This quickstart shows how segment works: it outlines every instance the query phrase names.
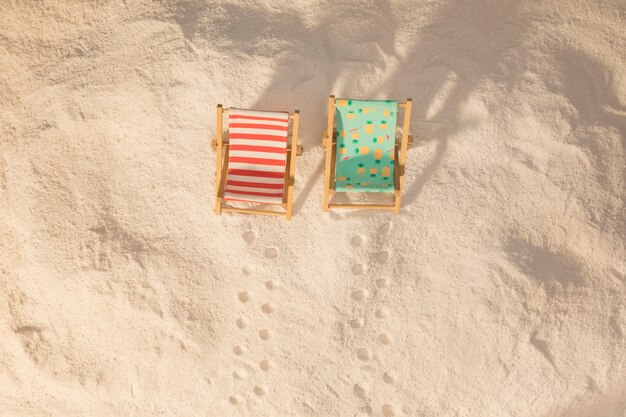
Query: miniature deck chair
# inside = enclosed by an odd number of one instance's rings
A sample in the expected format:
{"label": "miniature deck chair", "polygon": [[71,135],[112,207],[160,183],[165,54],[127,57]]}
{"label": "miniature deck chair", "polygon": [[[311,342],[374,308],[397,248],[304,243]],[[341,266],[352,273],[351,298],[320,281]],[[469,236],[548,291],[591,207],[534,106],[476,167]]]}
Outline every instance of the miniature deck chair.
{"label": "miniature deck chair", "polygon": [[[409,131],[412,102],[410,98],[404,103],[393,101],[335,99],[331,94],[328,104],[328,118],[327,131],[323,134],[322,143],[326,150],[325,181],[324,185],[323,208],[327,212],[331,207],[338,208],[385,209],[399,213],[402,199],[403,179],[407,148],[414,141]],[[394,193],[394,204],[330,204],[330,190],[337,192],[371,192]],[[404,109],[401,138],[396,141],[396,122],[399,107]]]}
{"label": "miniature deck chair", "polygon": [[[296,154],[301,154],[301,148],[298,144],[299,110],[293,113],[246,110],[233,108],[225,109],[220,103],[217,107],[217,128],[216,137],[212,142],[217,149],[216,178],[216,213],[219,214],[223,211],[285,216],[289,220],[292,214],[292,208]],[[281,205],[285,210],[279,211],[225,206],[224,201],[256,203],[260,205]],[[228,127],[226,135],[223,130],[223,115],[228,112]],[[289,135],[290,120],[292,120],[292,134]],[[288,141],[291,135],[291,144],[289,148]]]}

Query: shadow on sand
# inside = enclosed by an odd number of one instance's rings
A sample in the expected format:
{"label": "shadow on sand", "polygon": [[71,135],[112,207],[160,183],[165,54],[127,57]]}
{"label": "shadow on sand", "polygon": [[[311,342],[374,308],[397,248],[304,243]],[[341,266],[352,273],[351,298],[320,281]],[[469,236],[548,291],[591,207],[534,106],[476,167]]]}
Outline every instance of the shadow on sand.
{"label": "shadow on sand", "polygon": [[[518,5],[516,0],[482,3],[455,0],[447,3],[435,10],[412,47],[407,51],[398,50],[396,38],[403,29],[395,19],[391,4],[387,1],[376,1],[368,8],[358,11],[337,5],[314,20],[317,24],[310,26],[295,14],[265,15],[265,22],[258,23],[260,31],[265,25],[280,36],[287,34],[292,47],[280,58],[272,80],[254,106],[260,108],[301,108],[302,117],[302,143],[307,148],[320,145],[320,135],[325,126],[327,96],[331,94],[361,98],[385,98],[402,100],[406,97],[413,98],[412,130],[418,139],[414,152],[429,142],[436,142],[435,153],[418,175],[416,181],[407,187],[403,205],[411,204],[441,165],[449,146],[450,140],[463,126],[458,116],[470,94],[484,81],[508,83],[506,63],[507,51],[518,44],[526,24],[515,11]],[[315,175],[308,179],[298,198],[303,202],[312,188],[312,183],[322,176],[323,169],[315,169]],[[258,11],[242,10],[232,12],[258,15]],[[364,25],[363,22],[379,22],[375,27]]]}
{"label": "shadow on sand", "polygon": [[[409,205],[418,198],[423,188],[441,166],[452,138],[463,126],[458,116],[469,96],[483,82],[510,83],[510,70],[507,66],[507,51],[517,46],[528,21],[519,10],[519,0],[485,0],[477,1],[451,0],[432,11],[410,3],[391,4],[389,0],[369,0],[357,9],[339,2],[320,4],[319,12],[304,13],[301,9],[272,9],[262,5],[240,5],[225,3],[220,6],[221,17],[213,30],[234,46],[233,53],[264,57],[275,61],[272,78],[254,104],[254,108],[273,110],[299,109],[301,113],[301,144],[308,150],[321,145],[320,136],[326,122],[326,101],[329,94],[346,97],[380,99],[413,99],[412,131],[418,140],[413,152],[417,152],[429,142],[437,142],[434,154],[417,175],[415,183],[407,184],[403,205]],[[184,1],[170,7],[186,38],[211,40],[211,31],[205,28],[198,32],[202,15],[209,13],[206,4],[194,1]],[[296,205],[296,213],[323,172],[318,167],[300,191]],[[425,25],[400,20],[402,16],[423,13]],[[409,41],[397,40],[408,37],[414,40],[412,46],[404,47]],[[244,70],[236,67],[235,74]],[[425,11],[414,11],[418,6]],[[409,172],[415,169],[408,165]]]}

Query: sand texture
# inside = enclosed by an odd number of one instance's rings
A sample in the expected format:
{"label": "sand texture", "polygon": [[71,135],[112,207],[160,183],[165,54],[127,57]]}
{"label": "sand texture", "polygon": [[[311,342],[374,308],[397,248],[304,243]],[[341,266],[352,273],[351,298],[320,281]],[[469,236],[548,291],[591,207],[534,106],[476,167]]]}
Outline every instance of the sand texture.
{"label": "sand texture", "polygon": [[[0,417],[86,416],[232,417],[626,417],[626,5],[623,1],[546,0],[284,1],[260,0],[201,1],[0,1]],[[409,151],[402,214],[321,209],[324,153],[320,143],[328,94],[359,98],[414,100],[411,127],[417,141]],[[293,219],[214,213],[215,155],[210,145],[218,102],[232,107],[301,111],[301,139],[305,152],[298,160]]]}

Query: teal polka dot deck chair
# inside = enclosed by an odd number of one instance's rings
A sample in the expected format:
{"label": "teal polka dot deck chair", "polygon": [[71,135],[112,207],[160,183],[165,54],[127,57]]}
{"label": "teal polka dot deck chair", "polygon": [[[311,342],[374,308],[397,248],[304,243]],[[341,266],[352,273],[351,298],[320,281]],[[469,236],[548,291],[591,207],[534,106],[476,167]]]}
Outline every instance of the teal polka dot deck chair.
{"label": "teal polka dot deck chair", "polygon": [[[323,144],[326,148],[325,187],[323,205],[325,211],[332,207],[337,208],[354,208],[387,209],[399,213],[402,196],[402,187],[407,148],[412,139],[409,134],[411,107],[411,98],[404,103],[393,101],[340,99],[330,96],[328,108],[328,122],[327,131],[323,136]],[[331,190],[338,192],[361,192],[394,193],[394,203],[389,205],[349,204],[330,204]],[[404,114],[401,134],[397,141],[396,132],[399,109]]]}

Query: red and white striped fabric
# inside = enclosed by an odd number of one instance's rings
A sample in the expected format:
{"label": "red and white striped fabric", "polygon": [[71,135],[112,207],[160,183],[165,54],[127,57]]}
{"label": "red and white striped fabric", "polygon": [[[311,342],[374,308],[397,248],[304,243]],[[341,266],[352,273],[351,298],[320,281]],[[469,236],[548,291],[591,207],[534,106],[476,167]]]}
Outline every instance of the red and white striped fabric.
{"label": "red and white striped fabric", "polygon": [[288,136],[289,113],[279,112],[257,111],[229,108],[229,144],[228,169],[224,199],[272,204],[282,204],[285,184],[285,177]]}

